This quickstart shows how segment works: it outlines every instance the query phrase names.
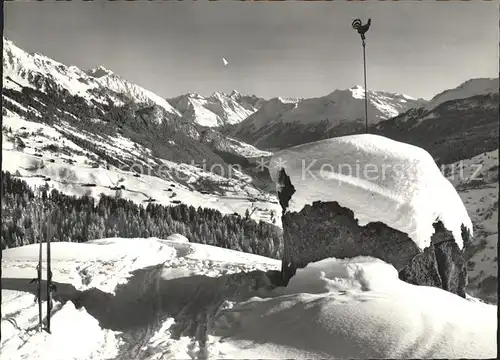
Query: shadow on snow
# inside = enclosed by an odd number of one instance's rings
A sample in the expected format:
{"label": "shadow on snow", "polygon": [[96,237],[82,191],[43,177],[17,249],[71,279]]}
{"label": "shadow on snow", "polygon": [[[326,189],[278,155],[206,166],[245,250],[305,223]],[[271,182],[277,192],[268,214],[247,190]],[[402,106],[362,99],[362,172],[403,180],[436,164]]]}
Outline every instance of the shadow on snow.
{"label": "shadow on snow", "polygon": [[[162,279],[163,263],[134,271],[126,284],[117,285],[115,295],[107,293],[95,288],[80,291],[70,284],[54,282],[58,289],[53,295],[54,300],[63,303],[70,301],[78,308],[84,307],[89,314],[98,320],[102,328],[122,332],[124,344],[117,359],[128,359],[139,355],[144,352],[144,347],[167,318],[174,318],[175,322],[169,329],[171,339],[178,339],[182,336],[193,337],[198,344],[201,354],[205,348],[207,323],[217,312],[225,301],[241,302],[255,296],[268,297],[280,277],[280,271],[257,271],[236,273],[217,277],[211,277],[203,275],[192,275],[170,279]],[[3,289],[27,292],[37,294],[37,285],[26,278],[3,278]],[[42,300],[46,301],[46,281],[42,280]]]}

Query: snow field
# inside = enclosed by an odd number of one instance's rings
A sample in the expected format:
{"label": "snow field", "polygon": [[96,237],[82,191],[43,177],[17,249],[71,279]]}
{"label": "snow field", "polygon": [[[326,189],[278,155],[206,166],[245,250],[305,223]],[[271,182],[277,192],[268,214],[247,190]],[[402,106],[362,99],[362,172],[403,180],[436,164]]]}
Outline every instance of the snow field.
{"label": "snow field", "polygon": [[53,262],[54,280],[59,286],[52,322],[53,336],[36,332],[38,311],[27,283],[35,273],[38,247],[32,245],[4,251],[2,264],[4,275],[4,307],[3,334],[1,346],[2,359],[50,359],[139,359],[288,358],[491,358],[496,356],[497,306],[485,304],[473,298],[467,300],[436,288],[410,285],[399,280],[395,268],[375,258],[325,259],[299,270],[287,288],[274,288],[264,272],[279,269],[281,264],[276,260],[205,245],[157,239],[128,239],[113,238],[94,241],[85,244],[53,243]]}

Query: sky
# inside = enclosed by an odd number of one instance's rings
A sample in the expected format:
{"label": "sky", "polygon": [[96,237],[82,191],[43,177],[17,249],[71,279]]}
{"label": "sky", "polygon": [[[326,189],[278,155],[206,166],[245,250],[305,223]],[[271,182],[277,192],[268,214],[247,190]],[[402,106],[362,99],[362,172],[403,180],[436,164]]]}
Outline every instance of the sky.
{"label": "sky", "polygon": [[[468,79],[482,77],[499,77],[499,6],[497,2],[476,1],[470,2],[385,1],[353,2],[285,2],[197,1],[167,2],[163,1],[105,2],[6,2],[4,6],[4,35],[25,51],[41,53],[67,65],[88,69],[102,65],[129,80],[167,98],[193,92],[207,96],[216,91],[230,92],[234,89],[243,94],[253,94],[266,98],[279,96],[307,98],[323,96],[337,89],[346,89],[358,84],[363,85],[363,57],[360,37],[351,26],[353,18],[372,19],[372,25],[366,36],[367,89],[394,92],[429,99],[441,91],[455,87]],[[222,62],[223,56],[229,63],[226,68]]]}

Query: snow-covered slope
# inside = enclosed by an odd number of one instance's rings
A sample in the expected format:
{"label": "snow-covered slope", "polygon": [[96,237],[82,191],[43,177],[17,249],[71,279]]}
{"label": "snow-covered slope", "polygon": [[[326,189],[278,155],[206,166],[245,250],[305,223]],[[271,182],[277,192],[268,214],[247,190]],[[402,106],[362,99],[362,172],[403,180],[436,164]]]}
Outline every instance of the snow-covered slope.
{"label": "snow-covered slope", "polygon": [[442,103],[452,100],[463,99],[479,95],[495,93],[499,93],[499,78],[479,78],[475,79],[471,79],[465,82],[453,89],[446,90],[432,98],[425,106],[425,110],[432,110]]}
{"label": "snow-covered slope", "polygon": [[298,107],[299,100],[278,98],[271,99],[264,104],[256,114],[249,119],[239,124],[235,127],[237,132],[246,131],[250,132],[253,131],[257,131],[261,128],[278,121],[282,118],[283,114]]}
{"label": "snow-covered slope", "polygon": [[[4,49],[3,64],[4,99],[12,112],[22,107],[21,116],[26,117],[35,111],[40,121],[52,121],[54,117],[59,117],[58,111],[62,108],[76,120],[86,117],[96,122],[109,123],[111,118],[116,122],[115,129],[122,129],[125,122],[132,126],[134,132],[140,133],[163,123],[170,128],[169,135],[181,133],[195,142],[202,140],[201,131],[186,112],[183,117],[167,100],[143,88],[124,79],[110,70],[101,66],[85,72],[74,66],[69,67],[40,54],[30,54],[19,48],[11,41],[3,38]],[[207,111],[211,114],[229,122],[240,121],[260,107],[264,100],[253,96],[245,96],[234,91],[230,94],[216,93],[207,99],[207,109],[196,107],[197,111]],[[224,135],[217,134],[218,142],[213,144],[212,149],[229,152],[238,156],[262,156],[262,151],[240,141],[237,145],[233,139],[226,139]],[[49,105],[42,97],[48,97],[53,101]],[[34,89],[30,92],[23,91],[23,87]],[[186,153],[191,153],[190,149],[181,149]],[[135,124],[129,121],[135,117]],[[173,139],[165,138],[165,143]],[[125,114],[120,108],[126,108]]]}
{"label": "snow-covered slope", "polygon": [[474,228],[474,246],[466,253],[468,260],[468,291],[476,296],[493,303],[497,303],[498,255],[498,200],[499,188],[498,179],[499,173],[498,150],[484,153],[469,159],[464,160],[442,167],[443,173],[456,188],[471,218]]}
{"label": "snow-covered slope", "polygon": [[42,91],[46,90],[46,87],[52,85],[47,83],[48,79],[73,95],[77,94],[83,97],[88,96],[88,91],[98,88],[98,84],[94,82],[89,82],[85,73],[76,67],[72,66],[68,67],[43,55],[36,53],[30,54],[19,48],[11,41],[3,37],[3,88],[12,88],[19,89],[23,86],[37,88]]}
{"label": "snow-covered slope", "polygon": [[72,95],[78,95],[88,102],[95,101],[102,104],[106,104],[110,101],[116,105],[126,102],[142,103],[159,106],[164,111],[156,121],[161,122],[164,117],[178,120],[180,115],[166,100],[139,86],[129,82],[101,66],[88,72],[83,71],[75,66],[67,66],[38,53],[30,54],[19,48],[10,40],[3,38],[3,88],[20,90],[24,86],[44,92],[51,91],[67,91]]}
{"label": "snow-covered slope", "polygon": [[[425,106],[409,110],[398,116],[372,126],[369,132],[386,136],[396,140],[406,142],[426,149],[440,164],[450,164],[463,159],[467,159],[483,153],[498,149],[499,127],[499,105],[498,78],[486,81],[472,80],[457,89],[453,89],[435,97],[430,103]],[[473,86],[483,84],[483,87]]]}
{"label": "snow-covered slope", "polygon": [[155,94],[135,84],[133,84],[124,79],[110,70],[100,66],[87,72],[87,74],[96,79],[98,83],[103,85],[104,87],[125,95],[129,98],[138,103],[149,103],[157,105],[163,108],[167,112],[180,117],[181,116],[178,111],[171,106],[166,100]]}
{"label": "snow-covered slope", "polygon": [[216,92],[209,97],[205,97],[194,93],[190,93],[168,100],[182,115],[186,119],[206,127],[215,127],[238,123],[242,121],[259,109],[259,108],[265,100],[252,96],[244,96],[235,91],[230,94],[226,94],[221,92]]}
{"label": "snow-covered slope", "polygon": [[[253,219],[271,222],[270,212],[279,213],[275,197],[257,190],[252,184],[252,179],[239,171],[237,167],[227,168],[218,176],[208,164],[181,164],[153,157],[150,150],[121,135],[113,136],[99,135],[77,129],[67,123],[51,126],[27,121],[5,108],[3,119],[3,153],[2,170],[11,172],[34,186],[48,185],[66,194],[79,196],[88,195],[98,198],[102,192],[109,196],[117,196],[116,188],[124,186],[119,195],[137,203],[154,202],[164,205],[170,205],[178,203],[216,209],[225,214],[238,213],[243,216],[246,210],[256,209],[252,214]],[[102,151],[107,154],[106,160],[101,157]]]}
{"label": "snow-covered slope", "polygon": [[473,234],[472,223],[463,204],[451,183],[443,176],[430,155],[423,149],[376,135],[362,134],[335,138],[297,146],[275,153],[270,164],[270,174],[276,184],[280,185],[279,172],[284,169],[296,191],[292,196],[287,211],[299,212],[305,205],[311,205],[316,201],[336,201],[342,206],[351,209],[361,226],[378,221],[407,234],[422,250],[430,245],[431,237],[434,232],[433,224],[437,219],[442,221],[445,227],[453,233],[459,247],[463,247],[461,232],[462,223]]}
{"label": "snow-covered slope", "polygon": [[[338,127],[343,127],[348,125],[357,126],[364,123],[365,112],[364,103],[364,89],[359,85],[346,90],[336,90],[323,97],[289,101],[279,98],[272,99],[250,117],[230,130],[231,135],[262,148],[281,148],[321,139],[325,131],[331,131]],[[426,102],[421,99],[414,99],[406,95],[368,90],[368,102],[369,124],[374,124],[397,115],[411,108],[421,106]]]}
{"label": "snow-covered slope", "polygon": [[32,301],[37,287],[29,282],[36,272],[38,245],[31,245],[3,251],[2,328],[1,350],[3,360],[32,359],[76,360],[133,359],[186,359],[369,358],[496,358],[497,306],[484,304],[472,298],[465,299],[436,288],[412,285],[399,281],[395,268],[377,259],[364,257],[343,260],[327,259],[299,270],[287,288],[275,287],[272,282],[280,266],[279,261],[210,246],[156,239],[129,239],[109,238],[83,244],[69,243],[53,243],[52,248],[53,281],[57,284],[51,321],[52,335],[37,331],[38,305]]}

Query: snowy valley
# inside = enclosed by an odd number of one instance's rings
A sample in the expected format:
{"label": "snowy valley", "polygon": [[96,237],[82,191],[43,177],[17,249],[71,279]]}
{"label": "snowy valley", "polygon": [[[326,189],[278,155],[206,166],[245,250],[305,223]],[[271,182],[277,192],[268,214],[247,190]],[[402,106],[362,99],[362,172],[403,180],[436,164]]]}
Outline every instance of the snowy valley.
{"label": "snowy valley", "polygon": [[[87,71],[60,63],[40,54],[30,54],[3,38],[2,149],[2,335],[0,349],[3,359],[159,360],[163,359],[354,358],[493,358],[497,356],[498,208],[498,79],[473,79],[428,101],[381,91],[369,91],[370,135],[356,135],[364,129],[364,90],[357,86],[312,99],[263,98],[219,91],[209,96],[191,93],[167,100],[101,66]],[[407,235],[415,251],[430,248],[436,218],[443,222],[467,263],[465,298],[432,285],[417,285],[402,279],[399,267],[374,256],[331,257],[299,266],[289,281],[283,281],[283,258],[288,255],[284,240],[294,234],[286,219],[318,202],[337,201],[350,210],[360,228],[376,222]],[[36,283],[30,283],[37,271],[39,244],[35,244],[52,234],[52,280],[58,289],[53,293],[52,334],[39,331]],[[332,166],[360,164],[403,165],[403,175],[392,182],[379,182],[331,170]],[[326,180],[321,186],[289,172],[285,187],[280,169],[300,169],[305,158],[317,165],[307,169]],[[332,229],[319,229],[311,241],[324,239]],[[282,190],[292,185],[295,193],[285,203]],[[391,247],[398,256],[402,254],[396,241]],[[334,179],[343,185],[334,188],[327,184]],[[41,301],[45,310],[48,300],[44,292]],[[44,271],[41,286],[48,285]]]}

